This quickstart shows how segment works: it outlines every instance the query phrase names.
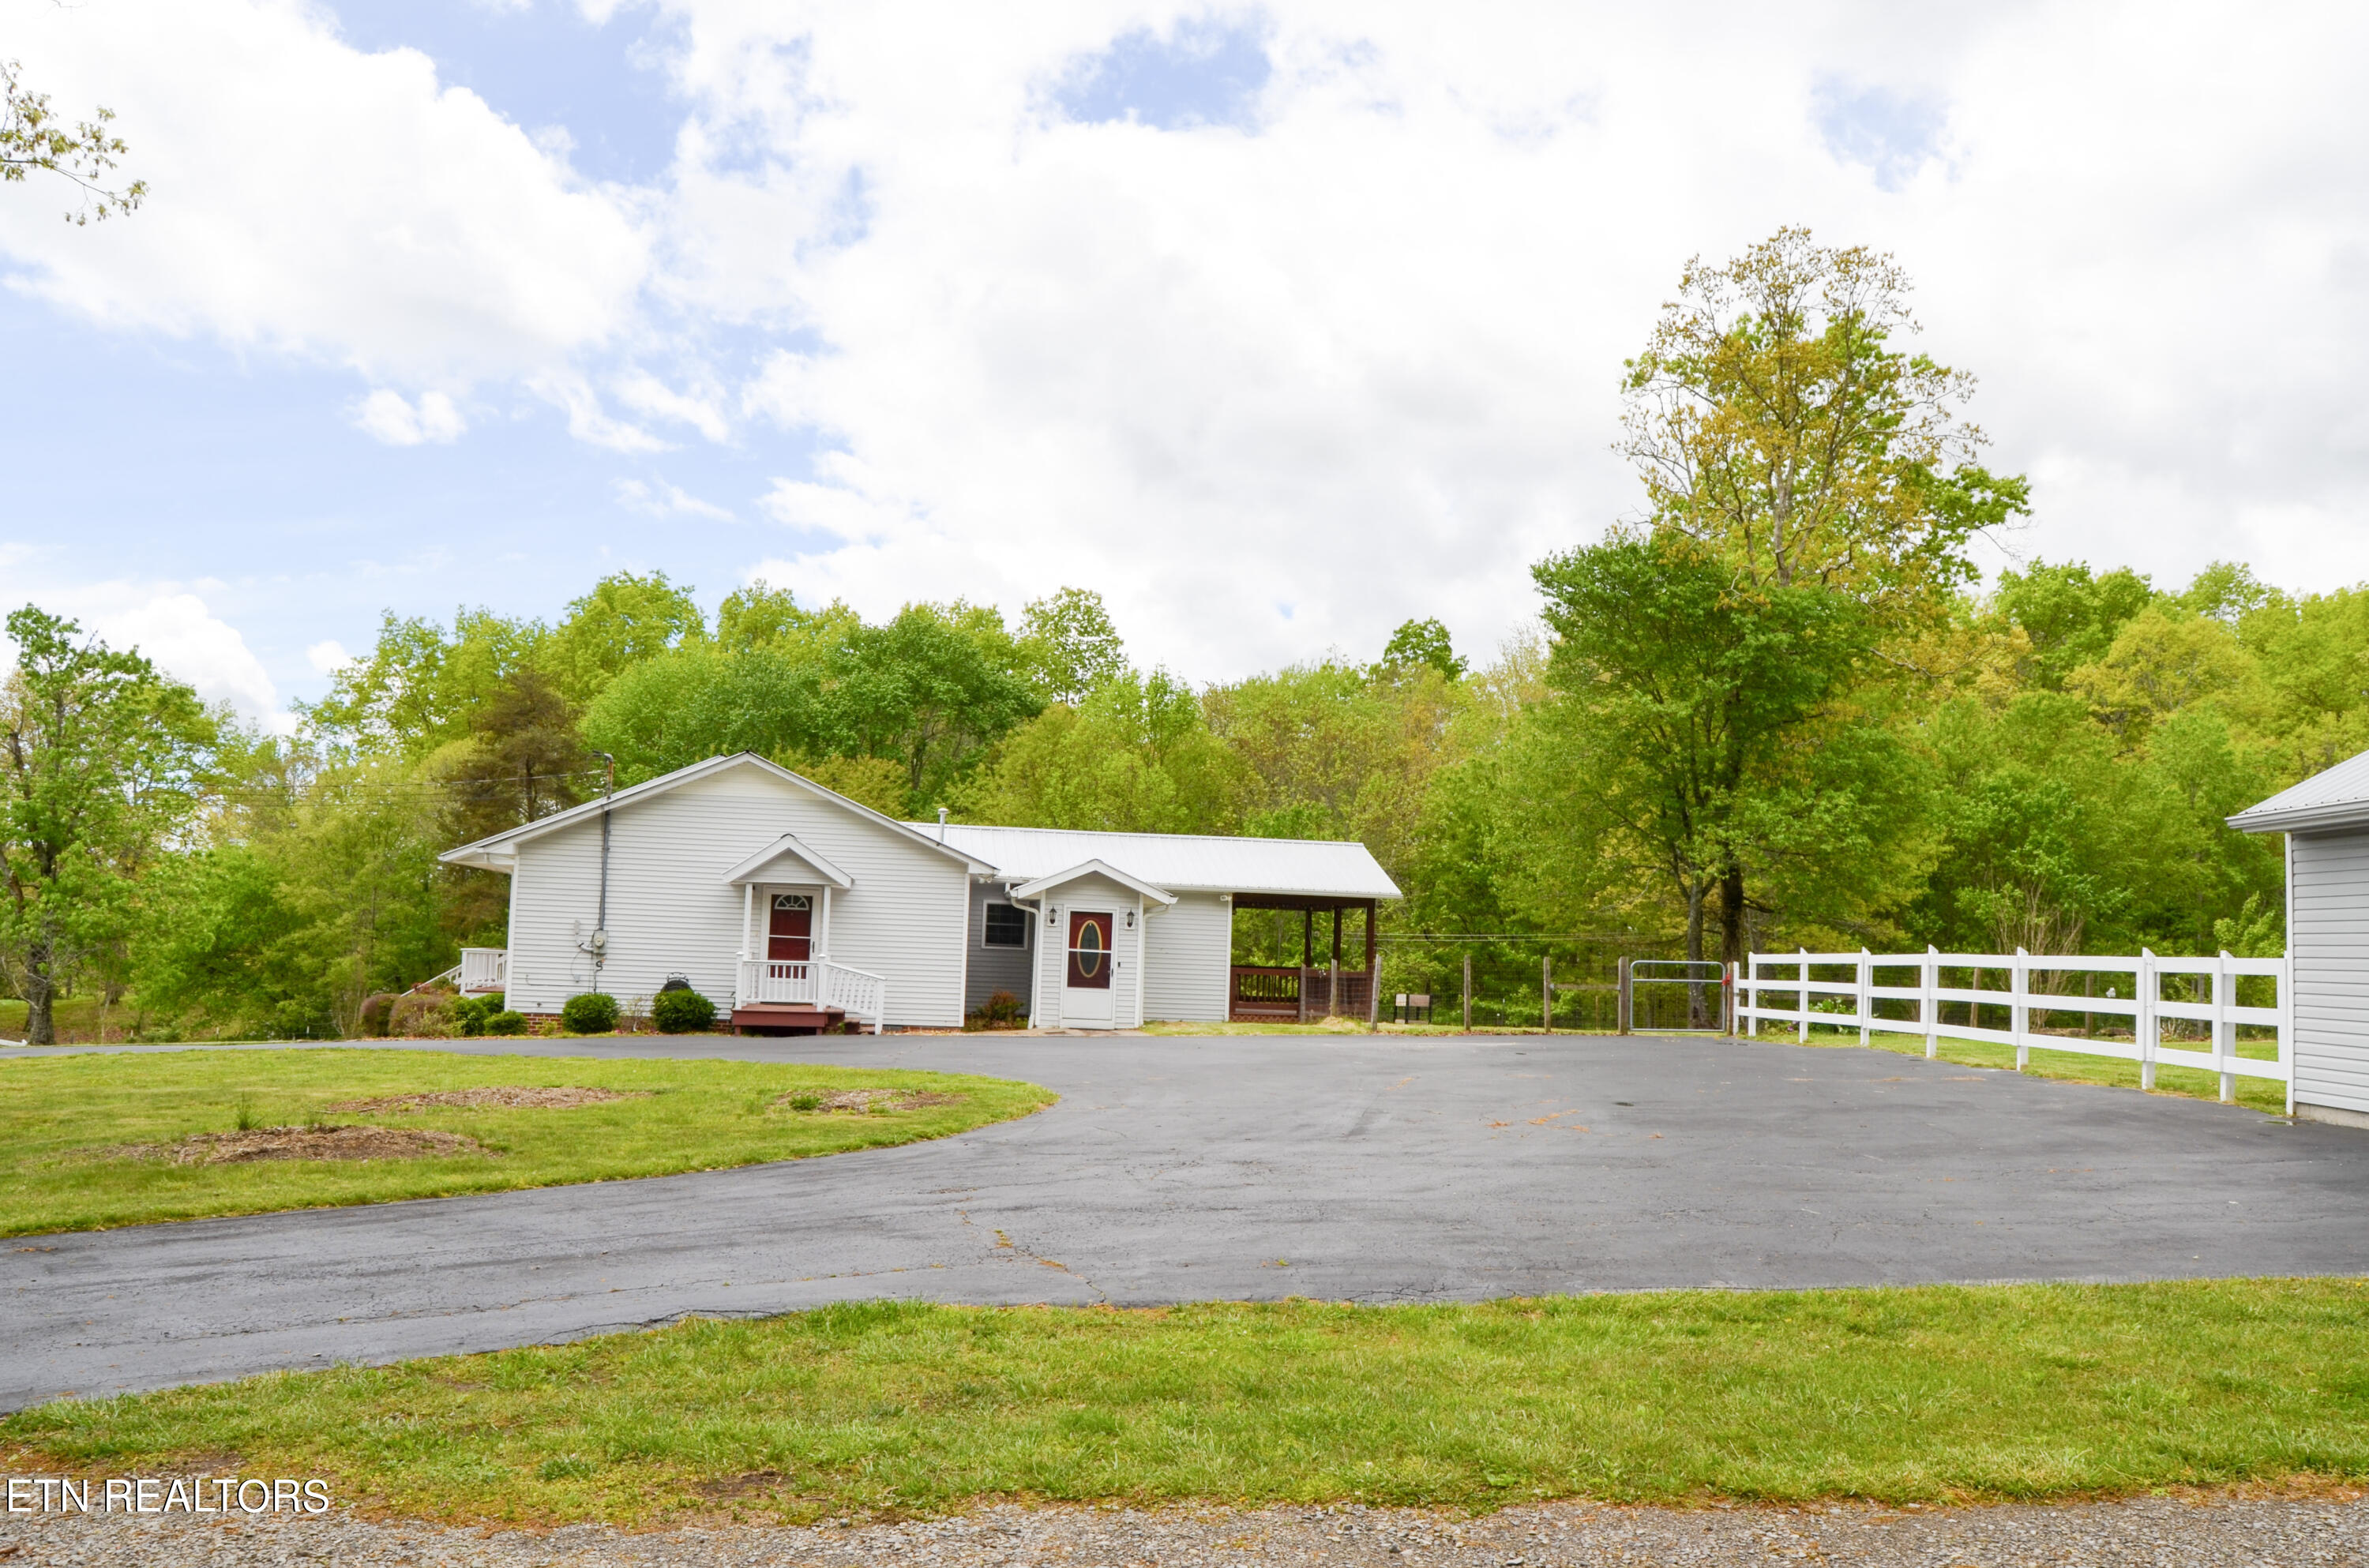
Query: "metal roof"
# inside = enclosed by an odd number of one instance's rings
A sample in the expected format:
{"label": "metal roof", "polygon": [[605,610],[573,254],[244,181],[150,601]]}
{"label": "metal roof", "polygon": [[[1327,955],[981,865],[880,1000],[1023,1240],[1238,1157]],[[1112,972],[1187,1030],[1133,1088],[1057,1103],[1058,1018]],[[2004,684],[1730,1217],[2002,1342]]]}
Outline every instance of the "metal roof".
{"label": "metal roof", "polygon": [[2226,820],[2232,828],[2249,832],[2291,831],[2369,827],[2369,752],[2362,753],[2313,776]]}
{"label": "metal roof", "polygon": [[[1355,899],[1402,898],[1402,892],[1361,842],[1146,833],[1131,833],[950,824],[944,828],[945,844],[996,867],[999,878],[1016,883],[1032,881],[1095,859],[1166,890],[1283,894]],[[934,837],[940,824],[917,822],[910,826]]]}

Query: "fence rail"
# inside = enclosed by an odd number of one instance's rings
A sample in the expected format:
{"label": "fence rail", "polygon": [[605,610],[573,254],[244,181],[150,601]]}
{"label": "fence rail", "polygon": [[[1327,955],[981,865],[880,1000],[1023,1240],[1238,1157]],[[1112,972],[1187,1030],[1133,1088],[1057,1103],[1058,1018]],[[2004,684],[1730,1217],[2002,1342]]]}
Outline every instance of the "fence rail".
{"label": "fence rail", "polygon": [[[2286,1084],[2287,1110],[2294,1111],[2292,998],[2287,958],[2238,958],[2225,951],[2210,958],[2167,958],[2144,949],[2135,956],[1951,954],[1929,948],[1924,954],[1810,953],[1749,955],[1736,978],[1736,1029],[1749,1036],[1763,1023],[1792,1024],[1805,1042],[1812,1025],[1859,1029],[1862,1044],[1874,1033],[1921,1036],[1931,1058],[1943,1037],[2011,1046],[2020,1071],[2034,1047],[2123,1059],[2139,1064],[2142,1087],[2152,1088],[2158,1064],[2217,1073],[2222,1101],[2232,1101],[2237,1076],[2267,1079]],[[2249,979],[2275,981],[2271,1004],[2239,1002],[2239,982]],[[2043,1020],[2055,1013],[2085,1016],[2080,1033],[2049,1026]],[[2128,1023],[2128,1039],[2097,1033],[2099,1016]],[[2201,1024],[2207,1050],[2176,1043],[2189,1024]],[[2123,977],[2128,982],[2095,995],[2100,977]],[[2163,994],[2167,983],[2206,996],[2183,998]],[[2241,1055],[2240,1043],[2273,1050],[2269,1057]],[[1984,1013],[2004,1013],[2004,1028],[1985,1025]],[[2061,990],[2073,978],[2084,978],[2087,991]],[[1914,983],[1876,983],[1880,975],[1896,980],[1906,974]],[[2004,987],[1985,986],[1986,975],[2004,979]],[[1942,983],[1963,975],[1968,984]],[[1963,1009],[1963,1023],[1947,1016]]]}

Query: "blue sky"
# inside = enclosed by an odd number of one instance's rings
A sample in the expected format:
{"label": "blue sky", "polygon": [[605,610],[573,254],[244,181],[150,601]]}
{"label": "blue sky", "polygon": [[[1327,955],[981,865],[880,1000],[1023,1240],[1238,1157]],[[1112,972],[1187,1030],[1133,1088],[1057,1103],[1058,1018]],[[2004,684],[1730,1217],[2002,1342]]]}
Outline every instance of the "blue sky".
{"label": "blue sky", "polygon": [[883,615],[909,598],[967,596],[1007,610],[1069,582],[1104,591],[1140,658],[1207,680],[1336,650],[1367,658],[1405,616],[1440,614],[1480,657],[1528,622],[1527,564],[1634,510],[1635,481],[1617,457],[1618,374],[1688,256],[1730,254],[1787,222],[1894,250],[1917,280],[1927,349],[1977,372],[1997,464],[2033,475],[2041,515],[1991,557],[2089,555],[2175,578],[2227,555],[2296,584],[2369,576],[2369,439],[2351,382],[2368,314],[2361,19],[2348,11],[2173,10],[2146,24],[2103,5],[1927,17],[1848,6],[1810,24],[1740,5],[1687,19],[1604,6],[1166,6],[1066,0],[998,17],[955,6],[671,0],[3,1],[28,77],[71,110],[108,102],[156,195],[128,221],[67,229],[58,186],[0,186],[0,341],[6,354],[0,597],[65,608],[261,716],[321,692],[334,651],[365,648],[383,610],[444,616],[462,602],[549,617],[605,570],[661,568],[714,601],[754,574]]}

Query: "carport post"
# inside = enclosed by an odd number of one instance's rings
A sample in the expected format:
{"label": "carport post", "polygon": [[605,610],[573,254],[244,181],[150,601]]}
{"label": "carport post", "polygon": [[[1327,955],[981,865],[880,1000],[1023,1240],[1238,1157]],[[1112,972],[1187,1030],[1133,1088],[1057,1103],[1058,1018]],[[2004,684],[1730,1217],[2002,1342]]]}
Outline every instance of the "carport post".
{"label": "carport post", "polygon": [[1617,1026],[1618,1033],[1624,1036],[1632,1033],[1633,1020],[1631,959],[1624,955],[1618,959]]}
{"label": "carport post", "polygon": [[1552,997],[1551,956],[1542,956],[1542,1034],[1551,1034],[1551,1010]]}
{"label": "carport post", "polygon": [[1471,1029],[1471,957],[1469,950],[1462,957],[1462,1031],[1469,1035]]}
{"label": "carport post", "polygon": [[1811,1000],[1810,992],[1809,956],[1805,948],[1800,948],[1798,970],[1800,988],[1797,998],[1800,1009],[1799,1043],[1806,1046],[1809,1040]]}

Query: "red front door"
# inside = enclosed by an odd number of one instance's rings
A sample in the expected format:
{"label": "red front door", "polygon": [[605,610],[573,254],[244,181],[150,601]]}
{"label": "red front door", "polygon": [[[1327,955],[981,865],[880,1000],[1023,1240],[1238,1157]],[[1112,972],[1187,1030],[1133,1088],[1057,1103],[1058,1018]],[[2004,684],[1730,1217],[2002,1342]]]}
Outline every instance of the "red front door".
{"label": "red front door", "polygon": [[1072,912],[1066,983],[1070,989],[1107,989],[1112,985],[1113,946],[1113,916],[1105,912]]}
{"label": "red front door", "polygon": [[809,895],[778,894],[772,897],[769,922],[767,957],[772,961],[806,962],[810,958],[812,908]]}

